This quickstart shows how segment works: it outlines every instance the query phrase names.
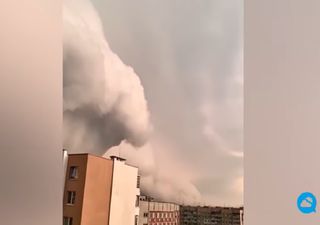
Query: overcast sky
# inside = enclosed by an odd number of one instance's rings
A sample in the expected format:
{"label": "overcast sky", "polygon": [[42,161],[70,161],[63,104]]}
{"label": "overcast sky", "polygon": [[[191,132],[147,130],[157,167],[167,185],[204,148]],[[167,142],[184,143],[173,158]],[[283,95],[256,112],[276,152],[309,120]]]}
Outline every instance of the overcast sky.
{"label": "overcast sky", "polygon": [[200,193],[204,203],[234,205],[243,204],[243,151],[242,147],[243,131],[243,85],[242,58],[243,2],[239,0],[126,0],[93,0],[102,20],[106,38],[111,48],[121,59],[126,64],[132,66],[141,79],[151,115],[151,119],[154,129],[151,140],[154,146],[154,154],[159,167],[165,167],[166,163],[175,163],[186,169],[188,178]]}

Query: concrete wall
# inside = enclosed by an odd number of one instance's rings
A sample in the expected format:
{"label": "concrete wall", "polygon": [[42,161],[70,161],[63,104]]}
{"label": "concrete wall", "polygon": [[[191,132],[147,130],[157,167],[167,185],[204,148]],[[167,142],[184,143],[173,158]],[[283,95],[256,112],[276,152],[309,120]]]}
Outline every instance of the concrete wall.
{"label": "concrete wall", "polygon": [[139,219],[139,225],[149,224],[148,223],[148,217],[145,217],[144,214],[149,212],[149,202],[147,201],[140,201],[139,208],[140,208]]}
{"label": "concrete wall", "polygon": [[84,188],[84,197],[82,215],[82,221],[81,225],[108,225],[109,217],[109,211],[111,191],[112,168],[113,162],[104,158],[90,155],[88,156],[85,187]]}
{"label": "concrete wall", "polygon": [[140,191],[137,187],[137,182],[138,170],[137,168],[126,165],[123,161],[119,161],[115,159],[114,162],[113,174],[112,191],[111,203],[110,216],[110,221],[109,225],[134,225],[135,217],[139,212],[137,207],[135,206],[136,202],[136,196],[140,195]]}
{"label": "concrete wall", "polygon": [[158,212],[165,211],[179,211],[179,205],[173,204],[173,203],[157,202],[152,202],[151,200],[149,207],[150,211],[160,211]]}

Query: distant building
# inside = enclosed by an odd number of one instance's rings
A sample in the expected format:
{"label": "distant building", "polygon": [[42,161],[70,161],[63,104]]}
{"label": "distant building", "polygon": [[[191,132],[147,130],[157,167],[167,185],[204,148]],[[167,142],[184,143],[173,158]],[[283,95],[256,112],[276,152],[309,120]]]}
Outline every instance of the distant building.
{"label": "distant building", "polygon": [[68,159],[64,191],[63,206],[63,225],[138,225],[139,210],[138,206],[140,191],[138,184],[138,169],[134,167],[125,164],[125,160],[118,157],[112,157],[109,159],[88,154],[69,154]]}
{"label": "distant building", "polygon": [[189,206],[180,206],[180,225],[239,225],[243,224],[242,217],[243,216],[242,212],[243,212],[242,208],[219,207],[211,207]]}
{"label": "distant building", "polygon": [[140,211],[139,221],[139,225],[179,225],[179,205],[172,203],[161,202],[155,201],[151,198],[146,196],[141,196],[139,205]]}

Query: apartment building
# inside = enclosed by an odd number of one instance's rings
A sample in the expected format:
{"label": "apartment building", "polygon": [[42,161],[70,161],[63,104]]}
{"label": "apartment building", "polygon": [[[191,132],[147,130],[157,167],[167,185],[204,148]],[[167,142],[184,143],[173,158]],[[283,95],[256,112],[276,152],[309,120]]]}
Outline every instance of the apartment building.
{"label": "apartment building", "polygon": [[140,207],[139,225],[179,225],[179,205],[172,203],[163,202],[155,201],[151,198],[146,196],[142,196],[141,195],[140,200],[139,209]]}
{"label": "apartment building", "polygon": [[66,174],[64,191],[63,206],[63,225],[138,225],[139,210],[138,203],[140,192],[138,184],[138,168],[126,164],[124,159],[117,157],[112,157],[109,159],[89,154],[69,154],[67,161]]}
{"label": "apartment building", "polygon": [[180,225],[239,225],[243,224],[242,218],[243,214],[243,208],[220,207],[212,207],[204,206],[206,207],[194,206],[180,206]]}

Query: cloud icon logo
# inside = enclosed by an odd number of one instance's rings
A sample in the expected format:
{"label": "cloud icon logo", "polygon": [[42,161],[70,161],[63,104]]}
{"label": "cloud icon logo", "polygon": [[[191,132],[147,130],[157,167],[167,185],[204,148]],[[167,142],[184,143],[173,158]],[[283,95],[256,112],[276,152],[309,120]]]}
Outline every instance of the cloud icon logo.
{"label": "cloud icon logo", "polygon": [[316,212],[317,200],[315,196],[312,193],[308,192],[304,192],[298,197],[297,202],[297,206],[300,212],[304,213],[302,214],[307,214],[314,213]]}
{"label": "cloud icon logo", "polygon": [[312,207],[312,200],[309,196],[308,198],[304,199],[301,204],[301,207]]}

